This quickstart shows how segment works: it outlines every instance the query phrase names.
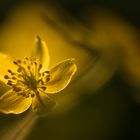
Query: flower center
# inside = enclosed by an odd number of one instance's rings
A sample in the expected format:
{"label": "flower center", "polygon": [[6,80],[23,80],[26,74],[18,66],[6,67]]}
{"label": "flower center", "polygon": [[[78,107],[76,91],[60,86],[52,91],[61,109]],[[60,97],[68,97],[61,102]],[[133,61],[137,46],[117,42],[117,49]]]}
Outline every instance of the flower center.
{"label": "flower center", "polygon": [[26,57],[22,60],[18,60],[13,62],[17,67],[17,71],[15,72],[11,71],[13,70],[8,69],[8,73],[10,74],[5,75],[4,78],[7,79],[7,85],[11,86],[14,92],[16,92],[18,96],[21,95],[27,98],[30,97],[34,98],[33,97],[37,94],[40,92],[38,91],[43,91],[43,92],[47,89],[46,85],[49,80],[50,82],[50,76],[49,71],[47,71],[41,72],[42,66],[42,64],[38,64],[36,60],[37,59],[32,58],[30,59]]}

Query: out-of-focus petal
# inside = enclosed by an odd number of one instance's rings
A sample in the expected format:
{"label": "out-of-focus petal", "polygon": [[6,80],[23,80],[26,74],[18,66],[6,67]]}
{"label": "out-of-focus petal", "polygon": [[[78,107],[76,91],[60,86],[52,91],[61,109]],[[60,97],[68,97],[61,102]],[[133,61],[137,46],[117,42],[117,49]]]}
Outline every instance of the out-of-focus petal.
{"label": "out-of-focus petal", "polygon": [[16,93],[11,90],[9,90],[0,97],[0,112],[2,112],[6,114],[10,114],[11,113],[15,114],[19,114],[27,110],[30,106],[32,102],[32,99],[31,98],[27,98],[22,96],[18,96]]}
{"label": "out-of-focus petal", "polygon": [[51,111],[53,111],[51,110],[55,107],[56,103],[49,97],[48,96],[48,95],[40,91],[37,95],[36,93],[36,95],[33,99],[32,106],[33,111],[40,115],[46,115]]}
{"label": "out-of-focus petal", "polygon": [[42,70],[43,70],[47,69],[49,65],[50,59],[48,48],[46,44],[43,40],[42,41],[38,35],[36,38],[35,47],[33,49],[32,53],[32,57],[36,58],[38,62],[38,63],[42,64],[43,68],[42,66]]}
{"label": "out-of-focus petal", "polygon": [[17,69],[16,65],[13,64],[13,59],[9,56],[6,55],[2,53],[0,53],[0,80],[4,82],[8,81],[4,79],[4,75],[8,73],[8,69],[15,71]]}
{"label": "out-of-focus petal", "polygon": [[54,93],[58,92],[62,90],[67,86],[75,72],[76,72],[77,68],[74,62],[74,61],[73,57],[72,59],[69,59],[65,60],[62,62],[58,64],[53,68],[50,71],[50,80],[47,84],[47,88],[46,92],[49,93]]}

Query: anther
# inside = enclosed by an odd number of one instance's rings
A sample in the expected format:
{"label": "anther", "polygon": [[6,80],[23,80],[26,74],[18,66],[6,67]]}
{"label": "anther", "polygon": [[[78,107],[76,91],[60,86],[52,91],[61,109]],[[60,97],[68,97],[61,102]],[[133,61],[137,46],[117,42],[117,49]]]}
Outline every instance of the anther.
{"label": "anther", "polygon": [[22,93],[17,93],[17,96],[20,96],[21,94]]}
{"label": "anther", "polygon": [[50,74],[45,77],[50,78]]}
{"label": "anther", "polygon": [[18,63],[21,63],[21,60],[17,60]]}
{"label": "anther", "polygon": [[37,62],[35,60],[34,64],[37,65]]}
{"label": "anther", "polygon": [[13,87],[13,90],[16,92],[20,92],[22,90],[18,87]]}
{"label": "anther", "polygon": [[18,79],[16,77],[12,77],[13,81],[14,80]]}
{"label": "anther", "polygon": [[13,82],[10,80],[8,80],[8,82]]}
{"label": "anther", "polygon": [[31,94],[32,99],[35,95],[36,94]]}
{"label": "anther", "polygon": [[16,65],[17,65],[19,64],[15,61],[12,62]]}
{"label": "anther", "polygon": [[17,70],[17,72],[21,72],[22,71],[22,67],[19,67]]}
{"label": "anther", "polygon": [[44,84],[44,83],[42,79],[38,80],[38,82],[40,82],[43,86]]}
{"label": "anther", "polygon": [[27,95],[24,93],[20,94],[24,97]]}
{"label": "anther", "polygon": [[9,82],[8,80],[7,85],[12,86],[13,86],[12,82]]}
{"label": "anther", "polygon": [[23,63],[26,64],[26,61],[24,59]]}
{"label": "anther", "polygon": [[9,68],[8,71],[9,73],[13,73],[12,72]]}
{"label": "anther", "polygon": [[36,94],[39,95],[39,91],[36,91]]}
{"label": "anther", "polygon": [[38,70],[39,72],[42,67],[42,64],[40,64]]}
{"label": "anther", "polygon": [[31,67],[28,65],[27,67],[29,71]]}
{"label": "anther", "polygon": [[45,81],[46,82],[50,81],[50,77],[47,77]]}
{"label": "anther", "polygon": [[8,71],[11,75],[14,75],[16,73],[13,73],[9,68]]}
{"label": "anther", "polygon": [[5,79],[9,79],[9,76],[7,75],[4,76]]}
{"label": "anther", "polygon": [[47,74],[51,72],[48,71],[44,71],[44,73],[48,73]]}
{"label": "anther", "polygon": [[40,87],[45,91],[47,88],[45,87]]}
{"label": "anther", "polygon": [[27,94],[24,96],[27,98],[29,98],[29,95]]}
{"label": "anther", "polygon": [[29,58],[27,57],[25,57],[25,60],[29,60]]}

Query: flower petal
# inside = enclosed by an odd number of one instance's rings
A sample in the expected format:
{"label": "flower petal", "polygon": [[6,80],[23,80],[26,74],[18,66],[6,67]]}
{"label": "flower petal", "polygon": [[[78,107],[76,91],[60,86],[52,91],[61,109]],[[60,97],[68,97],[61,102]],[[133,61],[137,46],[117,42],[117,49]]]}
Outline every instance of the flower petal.
{"label": "flower petal", "polygon": [[10,114],[11,113],[15,114],[19,114],[27,110],[30,106],[32,102],[32,99],[31,98],[27,98],[22,96],[18,96],[16,93],[11,90],[8,91],[0,97],[0,112],[2,112],[6,114]]}
{"label": "flower petal", "polygon": [[9,86],[4,83],[5,82],[0,81],[0,97],[6,92],[10,89]]}
{"label": "flower petal", "polygon": [[56,105],[55,101],[51,99],[48,95],[40,91],[37,95],[36,93],[36,95],[33,99],[32,107],[33,111],[40,115],[47,115],[51,110],[52,112],[52,110]]}
{"label": "flower petal", "polygon": [[42,64],[43,68],[42,66],[42,70],[45,69],[47,69],[49,65],[50,59],[48,48],[45,42],[41,40],[39,36],[37,36],[36,39],[35,46],[32,52],[32,57],[36,58],[39,63]]}
{"label": "flower petal", "polygon": [[50,74],[50,80],[47,84],[47,88],[46,92],[49,93],[54,93],[58,92],[62,90],[67,86],[75,72],[76,72],[77,68],[74,62],[74,59],[70,59],[66,60],[60,63],[53,68],[51,69]]}
{"label": "flower petal", "polygon": [[0,53],[0,80],[4,82],[8,81],[4,79],[4,75],[8,73],[8,69],[10,69],[14,71],[17,69],[16,65],[13,64],[13,61],[11,57],[6,55],[2,53]]}

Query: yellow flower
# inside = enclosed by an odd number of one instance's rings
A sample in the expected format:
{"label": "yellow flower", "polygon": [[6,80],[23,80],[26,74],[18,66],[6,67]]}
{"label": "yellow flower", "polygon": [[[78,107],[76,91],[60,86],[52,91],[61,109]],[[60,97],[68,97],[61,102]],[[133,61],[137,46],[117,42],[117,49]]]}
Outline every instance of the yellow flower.
{"label": "yellow flower", "polygon": [[42,41],[37,35],[35,46],[30,59],[26,57],[22,60],[18,60],[14,61],[8,56],[1,53],[0,54],[0,80],[2,81],[10,87],[9,90],[0,97],[0,111],[7,114],[11,113],[16,114],[17,114],[21,113],[25,111],[32,105],[32,110],[35,112],[40,113],[49,111],[55,104],[55,101],[51,99],[51,98],[47,95],[56,93],[62,90],[67,86],[75,72],[76,72],[76,66],[74,62],[72,61],[75,59],[68,59],[61,62],[54,67],[52,69],[48,70],[49,60],[49,56],[48,49],[44,41]]}

